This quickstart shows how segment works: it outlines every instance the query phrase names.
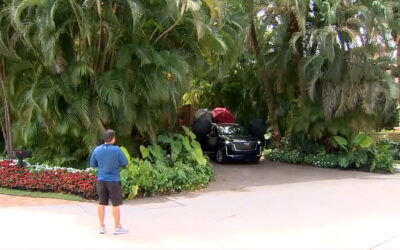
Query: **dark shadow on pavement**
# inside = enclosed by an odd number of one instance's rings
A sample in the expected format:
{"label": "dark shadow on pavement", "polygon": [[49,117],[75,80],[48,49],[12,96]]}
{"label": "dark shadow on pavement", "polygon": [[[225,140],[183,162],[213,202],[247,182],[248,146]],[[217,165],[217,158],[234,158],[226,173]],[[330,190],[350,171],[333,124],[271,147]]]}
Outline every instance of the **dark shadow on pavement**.
{"label": "dark shadow on pavement", "polygon": [[163,203],[173,201],[174,197],[194,198],[209,192],[229,191],[234,192],[249,192],[251,187],[291,184],[307,182],[324,181],[329,180],[352,179],[379,180],[393,180],[400,181],[400,174],[375,173],[371,173],[366,169],[345,169],[333,168],[335,169],[313,167],[309,165],[300,165],[275,162],[262,159],[259,163],[253,164],[242,162],[232,162],[224,164],[213,163],[215,170],[215,178],[206,189],[193,192],[184,192],[173,194],[166,196],[159,196],[135,199],[134,200],[125,202],[125,204],[130,204]]}
{"label": "dark shadow on pavement", "polygon": [[290,164],[261,160],[258,164],[236,163],[220,164],[214,163],[216,176],[214,181],[210,183],[208,188],[203,191],[205,192],[226,191],[245,192],[248,187],[276,185],[329,180],[347,179],[351,178],[358,179],[383,179],[381,180],[393,179],[400,180],[400,175],[396,174],[378,173],[371,173],[366,169],[345,169],[345,170],[337,168],[333,169],[315,167],[307,165],[302,165]]}

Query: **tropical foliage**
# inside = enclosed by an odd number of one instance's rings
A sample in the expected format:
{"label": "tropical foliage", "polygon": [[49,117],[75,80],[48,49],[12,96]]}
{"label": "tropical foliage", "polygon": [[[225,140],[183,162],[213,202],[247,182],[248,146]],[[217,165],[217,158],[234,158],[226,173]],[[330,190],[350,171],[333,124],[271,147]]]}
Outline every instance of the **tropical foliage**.
{"label": "tropical foliage", "polygon": [[[191,191],[206,187],[210,181],[214,178],[214,170],[208,159],[203,154],[200,145],[195,139],[194,134],[184,127],[185,135],[173,133],[159,135],[155,143],[148,146],[140,146],[141,154],[141,158],[131,158],[126,148],[120,147],[129,160],[129,164],[121,171],[121,179],[124,198],[133,199],[136,195],[147,196],[155,194],[162,194],[187,190]],[[87,199],[93,199],[97,198],[96,186],[97,176],[97,168],[87,168],[83,170],[79,170],[74,168],[58,167],[53,167],[43,164],[31,164],[25,162],[23,167],[18,167],[16,161],[10,160],[0,160],[0,187],[25,190],[75,194]]]}
{"label": "tropical foliage", "polygon": [[[86,157],[99,140],[100,133],[107,127],[116,128],[118,136],[129,138],[136,134],[146,136],[151,141],[155,139],[160,129],[174,123],[176,110],[193,77],[204,74],[218,74],[235,60],[237,46],[243,33],[235,1],[197,1],[193,0],[163,1],[116,0],[112,1],[88,0],[84,1],[68,0],[50,0],[28,1],[1,1],[0,55],[6,66],[2,73],[2,99],[10,104],[10,111],[5,104],[4,112],[11,116],[14,146],[34,149],[37,158],[46,159],[57,157],[61,164]],[[129,146],[133,141],[127,140]],[[2,131],[7,132],[6,126]]]}
{"label": "tropical foliage", "polygon": [[199,108],[225,106],[232,110],[240,123],[246,124],[251,118],[260,117],[269,122],[276,145],[282,145],[281,139],[287,139],[291,148],[306,153],[318,153],[335,154],[344,151],[335,139],[341,137],[350,142],[361,132],[391,128],[398,124],[397,100],[399,91],[394,77],[400,77],[400,50],[400,1],[388,0],[331,0],[245,0],[204,0],[112,0],[108,1],[92,0],[0,0],[0,97],[3,104],[1,122],[5,147],[10,156],[13,147],[33,149],[37,160],[56,159],[58,165],[84,159],[99,141],[99,136],[106,127],[116,128],[119,141],[137,156],[141,144],[157,145],[157,135],[168,132],[175,122],[177,108],[183,103],[190,103]]}
{"label": "tropical foliage", "polygon": [[367,167],[372,172],[380,169],[386,172],[394,173],[394,156],[397,149],[393,143],[386,141],[375,141],[368,135],[364,133],[357,134],[350,142],[341,136],[335,136],[334,139],[338,148],[337,152],[333,153],[329,153],[322,150],[318,154],[312,153],[306,153],[298,149],[291,148],[290,146],[275,149],[266,153],[268,159],[275,161],[294,163],[306,163],[317,167],[332,168],[356,168]]}
{"label": "tropical foliage", "polygon": [[[398,1],[344,1],[302,0],[298,1],[280,0],[247,1],[248,24],[248,49],[242,52],[242,59],[223,81],[208,80],[213,95],[201,98],[198,104],[203,105],[207,103],[224,105],[233,110],[240,121],[246,121],[257,116],[267,119],[274,128],[275,139],[279,141],[280,135],[288,137],[292,143],[302,145],[323,144],[329,147],[333,137],[337,135],[350,139],[360,131],[365,131],[392,127],[398,125],[398,114],[397,110],[398,88],[390,69],[394,69],[395,63],[396,39],[400,22],[398,16]],[[247,100],[254,108],[250,118],[248,110],[230,100]],[[239,83],[234,79],[237,75],[241,76]],[[248,93],[258,93],[250,97]],[[235,92],[236,88],[244,90]],[[204,84],[199,86],[204,90]],[[199,88],[194,85],[195,91]]]}
{"label": "tropical foliage", "polygon": [[150,195],[156,193],[164,193],[199,189],[207,186],[214,176],[214,170],[208,159],[203,154],[200,145],[195,139],[194,134],[184,127],[186,136],[174,133],[159,135],[155,143],[146,147],[142,145],[140,148],[142,159],[136,158],[131,158],[127,150],[123,148],[125,154],[129,160],[129,164],[125,169],[121,171],[121,179],[124,196],[131,200],[137,195]]}

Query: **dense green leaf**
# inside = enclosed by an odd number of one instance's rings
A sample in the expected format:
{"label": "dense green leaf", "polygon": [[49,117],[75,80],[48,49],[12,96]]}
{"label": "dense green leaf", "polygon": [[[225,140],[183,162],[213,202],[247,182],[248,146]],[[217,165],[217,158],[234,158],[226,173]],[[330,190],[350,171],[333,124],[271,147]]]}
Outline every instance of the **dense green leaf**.
{"label": "dense green leaf", "polygon": [[344,154],[342,155],[340,155],[338,159],[338,163],[340,167],[347,168],[350,164],[350,160],[348,156],[349,155]]}
{"label": "dense green leaf", "polygon": [[145,159],[149,157],[150,153],[150,150],[142,145],[141,144],[140,149],[141,153],[143,158]]}
{"label": "dense green leaf", "polygon": [[[124,196],[131,199],[140,193],[144,195],[167,192],[171,192],[183,190],[193,190],[204,187],[212,178],[214,174],[212,166],[206,157],[203,156],[200,147],[200,151],[194,148],[187,149],[182,147],[182,141],[189,138],[178,134],[166,134],[158,136],[161,145],[154,144],[147,147],[141,146],[142,149],[147,149],[148,153],[153,157],[147,157],[144,161],[136,158],[132,158],[132,164],[128,168],[121,171],[121,178]],[[168,157],[168,150],[171,146],[172,157]]]}
{"label": "dense green leaf", "polygon": [[370,147],[373,143],[373,139],[371,137],[364,133],[359,133],[354,139],[354,144],[362,148],[366,148]]}
{"label": "dense green leaf", "polygon": [[348,141],[344,138],[340,136],[333,136],[334,139],[339,146],[343,149],[347,151],[348,150],[347,145],[348,147]]}

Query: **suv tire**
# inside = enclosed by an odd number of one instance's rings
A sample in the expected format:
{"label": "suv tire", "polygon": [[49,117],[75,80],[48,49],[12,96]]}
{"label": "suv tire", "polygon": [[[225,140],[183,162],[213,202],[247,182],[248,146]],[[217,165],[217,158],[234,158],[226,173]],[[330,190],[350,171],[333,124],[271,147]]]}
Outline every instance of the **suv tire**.
{"label": "suv tire", "polygon": [[223,150],[224,149],[219,149],[216,154],[216,161],[219,163],[224,163],[225,161],[225,154]]}
{"label": "suv tire", "polygon": [[260,158],[259,156],[254,158],[250,161],[253,163],[257,164],[259,162]]}

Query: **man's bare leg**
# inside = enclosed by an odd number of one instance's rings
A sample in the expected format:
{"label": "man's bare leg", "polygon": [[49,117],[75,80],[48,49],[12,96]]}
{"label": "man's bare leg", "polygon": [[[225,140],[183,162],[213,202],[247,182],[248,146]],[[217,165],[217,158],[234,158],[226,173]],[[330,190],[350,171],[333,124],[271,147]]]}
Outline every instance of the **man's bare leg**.
{"label": "man's bare leg", "polygon": [[103,205],[98,205],[98,214],[100,225],[100,227],[103,227],[104,225],[105,210],[105,206]]}
{"label": "man's bare leg", "polygon": [[112,211],[115,223],[115,228],[119,228],[120,226],[120,207],[118,206],[113,206]]}

